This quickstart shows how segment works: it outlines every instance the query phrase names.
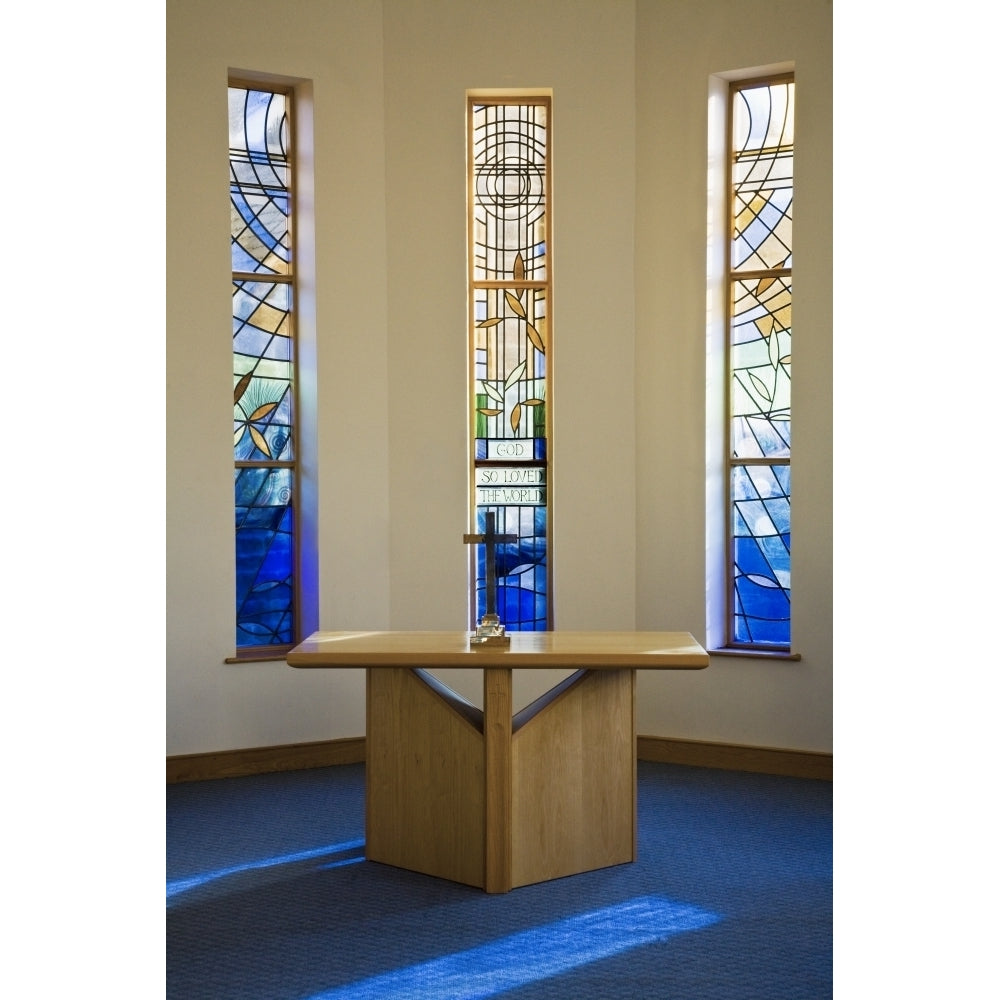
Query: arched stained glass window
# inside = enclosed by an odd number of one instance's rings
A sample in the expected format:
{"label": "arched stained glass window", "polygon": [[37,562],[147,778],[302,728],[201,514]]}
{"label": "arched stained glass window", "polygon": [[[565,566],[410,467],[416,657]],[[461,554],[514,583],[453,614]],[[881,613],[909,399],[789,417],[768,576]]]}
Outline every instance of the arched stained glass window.
{"label": "arched stained glass window", "polygon": [[731,225],[729,276],[728,470],[730,543],[727,571],[729,596],[728,646],[787,652],[791,642],[790,516],[791,508],[791,435],[792,233],[794,80],[788,75],[731,84],[729,106]]}
{"label": "arched stained glass window", "polygon": [[273,656],[297,641],[295,392],[295,292],[292,235],[293,205],[291,150],[292,94],[231,81],[229,89],[229,143],[231,219],[236,591],[236,644],[238,657]]}
{"label": "arched stained glass window", "polygon": [[[550,97],[470,96],[468,102],[470,322],[471,519],[476,533],[485,532],[488,514],[493,514],[496,533],[517,539],[496,547],[496,613],[507,631],[534,631],[551,629],[549,519],[548,446],[551,330],[551,290],[548,252],[551,238],[550,197],[551,102]],[[486,611],[485,546],[475,546],[472,566],[476,597],[471,615],[474,625]]]}

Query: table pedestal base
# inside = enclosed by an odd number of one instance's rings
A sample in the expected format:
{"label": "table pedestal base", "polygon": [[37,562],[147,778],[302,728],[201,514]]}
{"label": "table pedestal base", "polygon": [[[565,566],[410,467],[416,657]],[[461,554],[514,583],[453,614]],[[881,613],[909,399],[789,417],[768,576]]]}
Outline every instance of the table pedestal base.
{"label": "table pedestal base", "polygon": [[484,667],[484,707],[481,712],[422,669],[367,667],[366,858],[499,893],[518,887],[631,861],[636,859],[635,669],[580,670],[512,717],[512,669],[503,667]]}

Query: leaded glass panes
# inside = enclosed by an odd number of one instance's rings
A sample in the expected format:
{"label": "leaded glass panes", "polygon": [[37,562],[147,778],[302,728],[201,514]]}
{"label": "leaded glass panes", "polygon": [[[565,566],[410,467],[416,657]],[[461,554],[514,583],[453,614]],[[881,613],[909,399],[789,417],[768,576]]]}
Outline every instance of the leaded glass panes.
{"label": "leaded glass panes", "polygon": [[790,454],[791,283],[789,277],[761,277],[748,282],[739,280],[732,283],[733,294],[730,348],[731,379],[730,398],[732,453],[735,458],[785,457]]}
{"label": "leaded glass panes", "polygon": [[290,332],[291,289],[289,285],[255,281],[233,281],[233,353],[235,386],[234,395],[234,446],[236,460],[292,459],[292,392],[293,346]]}
{"label": "leaded glass panes", "polygon": [[229,130],[232,268],[234,272],[269,272],[275,274],[289,274],[291,261],[290,214],[290,172],[287,152],[289,137],[288,96],[267,91],[230,87],[229,92]]}
{"label": "leaded glass panes", "polygon": [[[487,513],[494,513],[497,533],[517,535],[517,542],[497,546],[497,614],[509,631],[545,630],[551,627],[548,544],[549,516],[547,413],[548,349],[551,298],[547,264],[550,112],[549,98],[470,100],[469,104],[470,214],[470,356],[473,489],[472,514],[474,532],[484,533]],[[485,614],[485,552],[479,546],[474,565],[476,580],[475,619]]]}
{"label": "leaded glass panes", "polygon": [[241,467],[235,471],[236,555],[237,598],[237,648],[291,644],[294,640],[293,510],[292,503],[293,471],[288,468],[267,469],[259,467]]}
{"label": "leaded glass panes", "polygon": [[229,87],[229,111],[234,413],[236,604],[236,646],[241,655],[258,648],[284,647],[296,642],[295,496],[295,401],[294,292],[292,258],[292,177],[289,156],[291,95],[249,87]]}
{"label": "leaded glass panes", "polygon": [[729,645],[784,649],[790,648],[790,541],[792,234],[794,81],[789,76],[775,79],[734,84],[731,89],[731,206],[729,362],[729,487],[731,554],[728,568],[730,597]]}
{"label": "leaded glass panes", "polygon": [[790,616],[790,495],[788,466],[757,466],[735,465],[731,471],[732,521],[734,580],[733,642],[770,645],[788,645]]}
{"label": "leaded glass panes", "polygon": [[792,239],[792,195],[794,83],[790,80],[762,85],[739,85],[734,90],[732,104],[732,170],[734,229],[732,247],[732,269],[740,271],[791,267]]}

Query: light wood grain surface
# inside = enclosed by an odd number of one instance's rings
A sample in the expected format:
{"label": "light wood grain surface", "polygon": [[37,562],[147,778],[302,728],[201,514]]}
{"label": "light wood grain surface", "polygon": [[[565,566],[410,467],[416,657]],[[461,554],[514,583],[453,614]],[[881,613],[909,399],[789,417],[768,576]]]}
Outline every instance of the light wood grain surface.
{"label": "light wood grain surface", "polygon": [[353,668],[379,666],[416,667],[481,667],[618,669],[624,667],[643,669],[702,669],[709,665],[709,656],[689,633],[670,631],[563,631],[510,633],[510,647],[470,645],[468,631],[318,631],[290,651],[286,658],[289,665],[299,668]]}
{"label": "light wood grain surface", "polygon": [[[366,858],[481,888],[492,893],[636,860],[635,678],[637,669],[702,669],[710,657],[686,632],[570,631],[511,633],[509,646],[474,646],[467,631],[318,631],[288,653],[286,662],[297,668],[365,668],[367,677]],[[512,670],[554,667],[577,671],[514,716],[512,712]],[[483,710],[476,709],[431,674],[425,668],[483,667]]]}

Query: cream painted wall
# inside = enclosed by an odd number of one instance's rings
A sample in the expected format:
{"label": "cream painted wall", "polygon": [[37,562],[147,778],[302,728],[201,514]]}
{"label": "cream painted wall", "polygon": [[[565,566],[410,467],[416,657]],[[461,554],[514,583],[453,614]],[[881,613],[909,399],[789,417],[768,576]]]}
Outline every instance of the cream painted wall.
{"label": "cream painted wall", "polygon": [[[464,101],[466,88],[550,87],[553,94],[553,472],[555,625],[564,628],[679,628],[705,638],[705,111],[710,73],[794,59],[799,84],[796,222],[796,321],[795,636],[801,663],[715,659],[707,672],[640,677],[640,733],[816,750],[832,750],[830,484],[831,13],[825,0],[511,0],[505,4],[436,0],[303,0],[283,3],[167,0],[167,754],[179,754],[357,736],[365,731],[362,675],[291,670],[282,662],[231,666],[233,593],[229,343],[217,333],[229,323],[224,82],[229,69],[263,71],[311,81],[315,142],[317,463],[310,471],[319,499],[319,625],[331,628],[463,628],[466,620],[465,372]],[[478,701],[477,678],[450,670],[444,680]],[[516,698],[522,705],[552,678],[520,680]]]}
{"label": "cream painted wall", "polygon": [[637,628],[687,628],[705,642],[705,419],[719,420],[718,410],[706,415],[706,280],[708,104],[709,76],[793,62],[796,75],[795,240],[792,511],[793,646],[801,662],[713,657],[710,669],[693,676],[639,674],[639,733],[822,751],[832,751],[832,14],[830,0],[638,0],[636,33],[637,123],[636,304],[637,531],[639,535]]}
{"label": "cream painted wall", "polygon": [[[552,530],[556,627],[632,628],[634,624],[634,422],[632,412],[632,205],[634,186],[634,21],[632,4],[523,0],[501,4],[391,1],[384,5],[389,293],[393,624],[401,628],[465,628],[467,623],[466,550],[460,543],[468,505],[465,385],[466,291],[465,216],[465,147],[464,106],[466,89],[509,87],[553,89],[554,221],[548,236],[554,268],[549,351],[559,375],[549,397],[554,414],[551,489],[555,507]],[[524,704],[564,674],[516,674],[515,701]],[[445,681],[481,705],[481,672],[449,671]],[[517,24],[532,24],[531,32],[510,30]]]}
{"label": "cream painted wall", "polygon": [[188,753],[325,739],[364,733],[363,673],[337,677],[292,671],[283,661],[236,665],[223,662],[234,653],[233,600],[234,593],[231,446],[227,432],[231,348],[218,333],[230,323],[227,185],[226,84],[229,70],[262,71],[312,81],[315,191],[315,299],[318,469],[312,464],[309,484],[318,494],[320,570],[318,621],[381,628],[389,626],[387,344],[381,5],[377,3],[298,0],[283,3],[170,0],[167,5],[167,650],[166,673],[167,754]]}

